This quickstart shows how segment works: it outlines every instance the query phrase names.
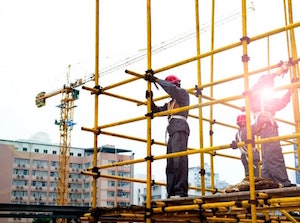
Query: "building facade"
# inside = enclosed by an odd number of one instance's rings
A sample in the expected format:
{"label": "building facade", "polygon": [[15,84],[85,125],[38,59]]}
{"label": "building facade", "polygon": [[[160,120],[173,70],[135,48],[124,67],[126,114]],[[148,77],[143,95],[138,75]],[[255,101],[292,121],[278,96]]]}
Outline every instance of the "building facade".
{"label": "building facade", "polygon": [[[56,205],[57,190],[58,160],[59,146],[51,144],[44,144],[39,142],[27,141],[20,141],[0,140],[0,149],[1,153],[0,160],[0,175],[1,179],[0,188],[0,203],[26,204],[45,205]],[[91,167],[93,162],[93,149],[89,148],[85,149],[81,148],[71,148],[70,155],[68,205],[77,206],[91,206],[92,202],[92,177],[81,174],[81,171]],[[133,199],[132,195],[133,185],[129,182],[103,178],[100,177],[97,182],[97,205],[110,207],[120,205],[125,206],[131,204]],[[133,159],[133,154],[130,150],[118,149],[113,146],[106,145],[98,148],[97,160],[99,165]],[[127,166],[116,167],[101,170],[102,173],[119,176],[129,177],[133,177],[133,168],[131,164]]]}
{"label": "building facade", "polygon": [[[193,186],[201,188],[201,182],[200,167],[198,166],[196,167],[190,167],[189,170],[189,176],[188,174],[189,182],[189,186]],[[205,173],[204,177],[205,181],[205,187],[207,188],[211,188],[211,171],[210,167],[206,162],[204,165]],[[214,180],[215,188],[220,189],[224,189],[230,185],[226,182],[225,181],[221,181],[218,173],[214,173]],[[189,190],[189,195],[201,195],[201,191],[199,190]],[[206,192],[206,194],[209,194],[211,192]]]}

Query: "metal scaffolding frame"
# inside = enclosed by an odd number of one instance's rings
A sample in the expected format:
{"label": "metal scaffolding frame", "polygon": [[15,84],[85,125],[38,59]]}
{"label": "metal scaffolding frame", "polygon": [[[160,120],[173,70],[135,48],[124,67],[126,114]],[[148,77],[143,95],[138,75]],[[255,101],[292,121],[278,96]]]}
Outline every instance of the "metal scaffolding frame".
{"label": "metal scaffolding frame", "polygon": [[[213,88],[219,84],[243,78],[245,92],[249,91],[249,76],[276,68],[279,64],[270,64],[266,67],[250,71],[248,67],[248,43],[263,39],[268,39],[276,34],[285,32],[287,37],[288,54],[290,59],[290,74],[291,84],[279,88],[275,90],[292,89],[292,98],[294,121],[286,120],[278,120],[292,125],[295,129],[294,134],[282,135],[275,137],[255,140],[256,144],[280,140],[292,144],[291,139],[299,149],[300,137],[300,125],[298,88],[300,87],[298,63],[300,59],[297,55],[296,40],[294,30],[300,26],[300,21],[294,23],[292,12],[292,0],[283,0],[286,25],[253,37],[248,37],[247,30],[247,21],[246,0],[241,0],[242,10],[242,35],[241,40],[219,48],[214,48],[214,0],[212,1],[211,36],[211,50],[204,53],[200,51],[199,2],[195,0],[196,44],[196,55],[178,62],[156,69],[152,68],[151,15],[151,0],[147,0],[147,70],[158,76],[161,72],[193,62],[197,62],[197,86],[188,90],[190,94],[198,96],[198,103],[188,106],[167,111],[151,114],[151,100],[149,96],[146,102],[110,93],[108,90],[145,78],[143,74],[128,70],[124,71],[134,77],[105,87],[99,87],[99,75],[95,75],[95,86],[92,88],[84,86],[83,89],[91,92],[94,96],[94,127],[82,127],[82,130],[94,133],[94,165],[81,173],[93,176],[93,200],[92,209],[80,219],[84,221],[139,222],[261,222],[298,222],[300,217],[289,213],[300,212],[300,191],[299,187],[274,189],[259,191],[255,190],[255,186],[253,169],[249,168],[249,176],[250,190],[246,192],[240,192],[232,194],[225,194],[221,191],[215,189],[214,180],[214,156],[224,156],[235,159],[220,152],[225,149],[232,148],[231,144],[213,145],[213,134],[210,135],[210,147],[204,147],[203,138],[203,122],[209,122],[211,132],[215,124],[235,128],[225,123],[216,122],[213,118],[213,106],[220,104],[225,105],[237,110],[243,110],[230,102],[237,100],[245,100],[245,108],[247,123],[247,138],[251,139],[249,96],[244,94],[223,98],[214,98]],[[204,170],[204,154],[210,155],[211,175],[211,188],[206,188],[204,175],[201,175],[201,188],[193,188],[201,191],[203,196],[185,198],[174,200],[163,200],[155,201],[151,200],[151,186],[156,185],[166,185],[152,180],[152,162],[158,160],[181,156],[185,156],[198,153],[200,157],[200,168]],[[165,146],[165,142],[152,141],[151,132],[153,118],[192,109],[198,109],[198,115],[189,115],[199,121],[199,148],[190,148],[184,152],[153,156],[152,151],[153,144]],[[117,208],[97,207],[96,197],[97,183],[98,177],[103,177],[142,183],[146,183],[147,196],[144,206],[116,207]],[[98,166],[97,162],[98,134],[102,134],[147,143],[147,156],[143,158]],[[105,95],[141,105],[147,105],[147,115],[99,126],[99,99],[100,95]],[[237,47],[242,47],[242,53],[243,73],[231,76],[222,80],[214,80],[214,56]],[[146,162],[146,170],[147,176],[145,180],[113,176],[103,174],[98,170],[123,165],[131,165],[142,162]],[[142,138],[105,131],[106,128],[137,122],[146,119],[147,137]],[[99,11],[100,7],[99,0],[96,0],[95,18],[96,22],[95,33],[96,37],[95,48],[95,74],[99,74]],[[210,58],[211,68],[210,83],[202,83],[201,62],[205,58]],[[251,143],[239,142],[238,146],[248,146],[249,166],[253,166]],[[210,118],[203,118],[202,109],[208,105],[210,109]],[[210,96],[202,95],[200,91],[205,88],[210,88]],[[152,91],[151,82],[147,83],[147,93]],[[214,195],[205,196],[206,191],[213,192]],[[282,216],[275,215],[275,211],[280,211]],[[297,149],[298,159],[300,159],[300,150]],[[295,172],[300,170],[294,168]],[[158,100],[163,98],[154,98]]]}

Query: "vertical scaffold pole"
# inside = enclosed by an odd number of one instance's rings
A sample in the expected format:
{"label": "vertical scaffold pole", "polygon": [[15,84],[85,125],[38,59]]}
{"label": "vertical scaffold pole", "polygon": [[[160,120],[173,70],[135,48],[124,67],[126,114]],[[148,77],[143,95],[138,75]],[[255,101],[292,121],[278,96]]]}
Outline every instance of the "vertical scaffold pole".
{"label": "vertical scaffold pole", "polygon": [[[99,0],[96,0],[95,5],[96,9],[95,10],[95,86],[97,87],[99,84],[99,65],[99,16]],[[94,111],[94,128],[97,129],[98,125],[98,94],[93,95],[95,99],[94,106],[95,106]],[[93,163],[93,167],[97,167],[97,150],[98,146],[97,139],[98,135],[95,131],[94,134],[94,140]],[[97,205],[97,179],[95,176],[93,179],[93,193],[92,206],[94,209]]]}
{"label": "vertical scaffold pole", "polygon": [[[298,90],[299,89],[295,88],[292,91],[292,96],[294,113],[295,127],[295,132],[300,132],[300,118],[299,103],[299,99]],[[298,58],[297,51],[294,29],[290,29],[290,51],[291,55],[289,56],[293,59]],[[299,68],[298,63],[294,63],[296,64],[290,64],[294,66],[290,69],[290,76],[291,80],[299,80]],[[293,19],[292,2],[291,0],[287,0],[288,4],[288,19],[289,24],[293,24]],[[297,155],[298,159],[298,163],[300,163],[300,138],[298,137],[294,140],[296,140]],[[299,174],[300,172],[300,164],[298,168]],[[286,20],[286,24],[287,26],[287,22]]]}
{"label": "vertical scaffold pole", "polygon": [[[199,1],[197,0],[195,0],[195,8],[196,28],[196,41],[197,51],[197,55],[200,55],[200,31],[199,6]],[[205,193],[205,183],[204,166],[204,153],[200,153],[200,163],[201,171],[200,169],[201,179],[201,192],[203,196]],[[198,111],[199,129],[199,138],[200,148],[203,148],[203,126],[202,111],[202,107],[199,107]],[[198,84],[198,86],[201,86],[202,83],[201,78],[201,61],[200,57],[197,61]],[[202,102],[202,98],[200,94],[198,97],[198,103],[201,104]]]}
{"label": "vertical scaffold pole", "polygon": [[[215,11],[215,0],[212,0],[212,8],[211,29],[211,51],[215,50],[214,49],[214,37]],[[210,105],[210,146],[213,146],[213,107],[214,109],[213,105]],[[215,188],[214,179],[214,158],[213,154],[210,154],[211,173],[211,186],[213,190]],[[211,59],[210,63],[211,69],[211,76],[210,80],[212,84],[214,81],[214,54],[212,54],[210,58]],[[213,84],[210,88],[210,97],[212,98],[214,97],[213,90],[214,89]]]}
{"label": "vertical scaffold pole", "polygon": [[[242,0],[242,23],[243,37],[241,38],[243,49],[243,53],[242,60],[244,68],[244,82],[245,92],[248,92],[249,88],[248,63],[249,58],[247,52],[247,46],[249,42],[249,38],[247,36],[247,21],[246,0]],[[254,175],[254,171],[253,168],[249,168],[249,172],[250,194],[250,200],[251,210],[252,222],[257,222],[256,212],[255,193]],[[246,110],[246,119],[247,137],[247,141],[251,142],[252,137],[251,126],[250,118],[249,101],[249,95],[246,94],[245,98]],[[253,166],[253,162],[252,143],[248,143],[247,145],[248,151],[248,166],[251,167]]]}
{"label": "vertical scaffold pole", "polygon": [[[152,179],[151,180],[152,174],[152,163],[151,159],[147,159],[147,183],[146,210],[146,221],[147,223],[151,223],[151,210],[150,212],[151,206],[151,199],[152,195],[151,191],[152,183],[151,185]],[[151,39],[151,0],[147,0],[147,69],[150,70],[152,65],[151,62],[151,44],[152,46]],[[150,158],[151,156],[151,118],[149,115],[147,118],[147,157]],[[150,114],[151,110],[151,97],[148,97],[147,102],[147,113]],[[148,92],[151,92],[151,83],[149,80],[147,83],[147,88]]]}

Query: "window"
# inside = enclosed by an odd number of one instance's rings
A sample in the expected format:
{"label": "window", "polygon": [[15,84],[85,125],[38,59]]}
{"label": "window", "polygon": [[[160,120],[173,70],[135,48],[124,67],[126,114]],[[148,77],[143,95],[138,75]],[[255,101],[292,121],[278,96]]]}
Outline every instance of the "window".
{"label": "window", "polygon": [[78,153],[78,157],[81,157],[83,155],[80,153]]}
{"label": "window", "polygon": [[108,181],[108,186],[110,187],[114,187],[115,185],[115,181]]}
{"label": "window", "polygon": [[70,156],[74,156],[73,152],[70,152]]}
{"label": "window", "polygon": [[131,173],[130,175],[130,172],[124,172],[120,171],[119,173],[118,171],[118,176],[125,177],[130,177]]}
{"label": "window", "polygon": [[48,150],[43,150],[43,153],[47,154],[48,152]]}
{"label": "window", "polygon": [[110,171],[107,172],[111,175],[115,175],[115,171],[108,170]]}
{"label": "window", "polygon": [[130,193],[128,192],[118,191],[117,193],[117,197],[125,198],[129,198],[130,197]]}
{"label": "window", "polygon": [[35,149],[34,151],[35,153],[39,153],[39,149]]}
{"label": "window", "polygon": [[115,195],[114,191],[108,191],[107,194],[108,197],[114,197]]}
{"label": "window", "polygon": [[117,202],[117,205],[120,206],[129,206],[131,204],[128,202]]}
{"label": "window", "polygon": [[58,162],[54,161],[51,161],[51,166],[54,167],[58,167]]}
{"label": "window", "polygon": [[23,150],[24,151],[26,152],[27,150],[28,149],[24,147]]}
{"label": "window", "polygon": [[[126,182],[118,181],[118,187],[129,188],[130,187],[130,183],[128,182]],[[155,186],[154,187],[155,189]]]}
{"label": "window", "polygon": [[107,204],[108,207],[113,207],[114,206],[114,202],[108,201]]}
{"label": "window", "polygon": [[57,154],[57,151],[52,151],[52,154],[55,154],[53,155]]}

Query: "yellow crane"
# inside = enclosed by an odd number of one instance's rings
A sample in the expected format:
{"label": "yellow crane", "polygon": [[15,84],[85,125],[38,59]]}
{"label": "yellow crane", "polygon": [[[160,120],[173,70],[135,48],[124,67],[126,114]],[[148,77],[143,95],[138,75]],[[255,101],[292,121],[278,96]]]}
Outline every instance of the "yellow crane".
{"label": "yellow crane", "polygon": [[55,124],[59,125],[60,135],[60,145],[58,167],[57,194],[56,203],[59,205],[64,206],[68,204],[68,200],[69,192],[68,194],[69,182],[69,170],[70,160],[71,138],[71,131],[75,124],[73,121],[74,107],[75,109],[74,101],[79,98],[79,92],[76,88],[90,81],[94,80],[94,74],[90,75],[87,79],[78,79],[73,83],[69,83],[70,65],[68,67],[66,84],[62,88],[49,93],[41,92],[36,96],[35,101],[37,107],[41,107],[46,105],[46,99],[61,94],[62,98],[60,104],[56,107],[60,107],[60,117],[59,121],[55,119]]}

